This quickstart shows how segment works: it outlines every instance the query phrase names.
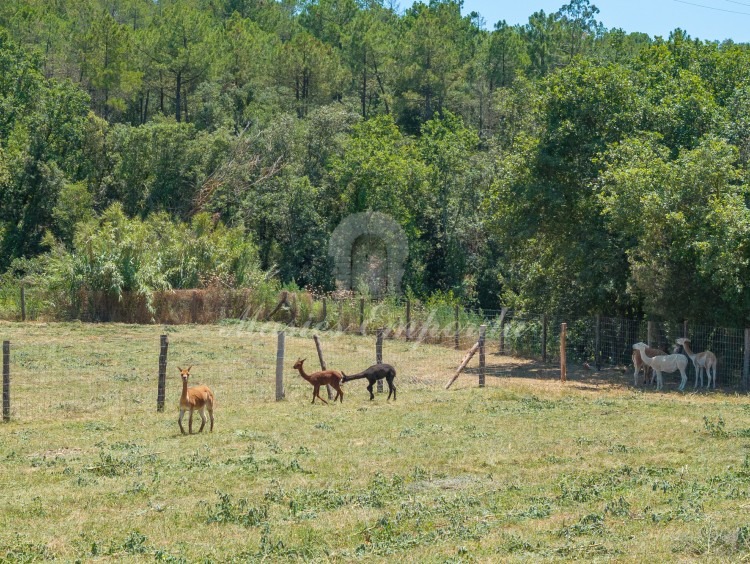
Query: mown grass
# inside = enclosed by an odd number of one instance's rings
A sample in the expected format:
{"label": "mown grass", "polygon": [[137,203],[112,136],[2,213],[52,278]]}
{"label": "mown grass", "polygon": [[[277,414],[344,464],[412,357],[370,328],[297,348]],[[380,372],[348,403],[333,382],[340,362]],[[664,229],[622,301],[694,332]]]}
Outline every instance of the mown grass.
{"label": "mown grass", "polygon": [[[750,557],[750,408],[746,396],[721,393],[678,394],[670,381],[666,394],[632,389],[629,374],[593,380],[572,369],[565,387],[550,377],[550,369],[488,354],[501,378],[488,378],[488,388],[478,389],[474,376],[462,376],[448,392],[442,388],[463,354],[448,349],[386,341],[383,356],[397,367],[398,401],[386,403],[382,394],[370,403],[363,382],[346,383],[343,405],[310,405],[311,387],[289,368],[297,356],[307,356],[311,370],[318,363],[311,338],[287,335],[286,400],[274,402],[275,332],[251,332],[234,325],[171,327],[167,410],[155,413],[160,327],[70,324],[0,324],[0,338],[12,340],[13,421],[0,426],[0,560],[199,561],[392,561],[447,562],[599,559],[619,561],[740,560]],[[209,383],[217,397],[215,433],[182,437],[177,426],[178,364],[193,364],[194,383]],[[323,347],[329,365],[352,372],[369,364],[374,354],[372,337],[323,335]]]}

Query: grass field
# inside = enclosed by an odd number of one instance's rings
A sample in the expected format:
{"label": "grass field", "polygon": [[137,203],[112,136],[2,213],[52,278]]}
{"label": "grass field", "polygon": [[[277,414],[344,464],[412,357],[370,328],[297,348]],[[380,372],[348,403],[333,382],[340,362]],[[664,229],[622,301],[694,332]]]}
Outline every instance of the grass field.
{"label": "grass field", "polygon": [[[632,375],[614,371],[598,378],[571,368],[566,386],[555,381],[555,369],[491,354],[487,358],[497,374],[480,390],[473,375],[461,376],[449,391],[442,389],[464,353],[442,347],[386,341],[383,358],[397,366],[398,401],[386,403],[383,393],[370,403],[363,381],[346,383],[343,405],[310,405],[312,388],[290,369],[295,358],[305,355],[312,370],[318,363],[310,338],[287,334],[286,400],[274,401],[275,331],[255,332],[231,325],[171,327],[166,411],[155,411],[160,326],[0,323],[0,338],[12,341],[12,420],[0,427],[0,559],[15,562],[57,558],[66,561],[332,561],[483,562],[543,560],[682,561],[741,561],[750,558],[750,403],[747,396],[728,393],[678,393],[675,379],[667,380],[664,393],[632,388]],[[193,364],[193,384],[207,383],[217,396],[215,433],[182,437],[177,426],[178,364]],[[329,366],[353,371],[366,367],[375,357],[372,337],[323,335],[324,350]]]}

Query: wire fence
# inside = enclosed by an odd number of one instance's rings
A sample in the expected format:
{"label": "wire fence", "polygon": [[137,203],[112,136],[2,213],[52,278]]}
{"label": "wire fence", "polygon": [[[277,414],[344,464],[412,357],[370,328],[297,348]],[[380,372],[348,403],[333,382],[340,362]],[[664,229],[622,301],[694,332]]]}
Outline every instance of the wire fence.
{"label": "wire fence", "polygon": [[[254,402],[275,400],[277,331],[284,330],[287,337],[283,370],[285,398],[312,400],[312,388],[292,367],[295,360],[303,357],[308,373],[321,368],[312,335],[319,334],[326,366],[348,373],[360,372],[377,361],[377,332],[382,332],[382,361],[396,366],[398,393],[412,393],[445,385],[466,353],[484,331],[484,362],[471,361],[456,386],[476,386],[484,375],[488,386],[501,385],[505,376],[551,379],[559,378],[561,326],[566,323],[566,367],[583,379],[583,368],[600,380],[632,386],[632,344],[641,341],[671,354],[679,337],[688,336],[694,351],[712,350],[718,361],[718,387],[731,392],[748,382],[748,330],[598,317],[574,320],[509,311],[466,311],[451,305],[430,309],[412,305],[409,310],[352,299],[328,302],[325,308],[298,327],[255,319],[227,320],[219,324],[170,326],[102,324],[93,325],[6,323],[0,325],[0,339],[11,341],[8,368],[11,377],[9,415],[11,419],[82,417],[89,418],[137,417],[156,408],[159,338],[165,330],[170,337],[166,400],[167,409],[176,409],[181,387],[177,366],[194,365],[190,385],[206,383],[213,387],[219,404],[228,409],[245,409]],[[367,399],[366,382],[349,382],[344,388],[347,398]],[[688,378],[693,379],[696,371],[690,364]]]}

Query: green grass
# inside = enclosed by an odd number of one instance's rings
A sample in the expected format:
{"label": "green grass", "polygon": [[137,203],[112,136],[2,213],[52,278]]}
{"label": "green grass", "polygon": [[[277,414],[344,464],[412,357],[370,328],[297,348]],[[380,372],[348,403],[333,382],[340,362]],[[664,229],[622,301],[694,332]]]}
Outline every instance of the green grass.
{"label": "green grass", "polygon": [[[631,389],[632,376],[613,371],[597,381],[571,368],[566,386],[556,382],[554,369],[488,353],[488,360],[503,377],[488,379],[488,388],[478,389],[474,375],[461,376],[449,391],[442,389],[464,352],[386,340],[383,358],[397,366],[398,401],[386,403],[384,393],[370,403],[363,382],[346,383],[343,405],[310,405],[312,388],[290,369],[297,356],[306,356],[311,370],[318,364],[312,340],[300,332],[287,335],[286,400],[274,402],[276,333],[249,332],[238,325],[168,327],[170,343],[166,411],[155,413],[160,326],[0,323],[0,339],[12,340],[12,422],[0,425],[0,560],[203,561],[372,561],[447,562],[557,560],[673,561],[677,560],[736,561],[750,558],[750,407],[745,396],[718,393],[678,394],[675,381],[667,382],[665,394]],[[215,433],[182,437],[177,424],[178,364],[193,364],[193,382],[210,384],[217,397]],[[374,360],[373,337],[322,335],[328,365],[354,372]]]}

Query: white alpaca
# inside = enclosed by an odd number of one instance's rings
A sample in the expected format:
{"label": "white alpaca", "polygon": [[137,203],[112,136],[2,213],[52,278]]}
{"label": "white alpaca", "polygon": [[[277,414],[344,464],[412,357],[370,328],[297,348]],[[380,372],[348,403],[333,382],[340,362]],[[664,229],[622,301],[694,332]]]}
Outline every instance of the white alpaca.
{"label": "white alpaca", "polygon": [[710,351],[706,351],[699,353],[694,353],[690,347],[690,340],[686,338],[677,338],[676,343],[684,348],[685,352],[692,361],[696,371],[696,375],[695,388],[703,386],[703,372],[705,371],[707,379],[707,388],[711,388],[711,383],[713,378],[713,387],[716,388],[716,373],[717,357]]}
{"label": "white alpaca", "polygon": [[674,372],[679,371],[681,375],[681,382],[678,390],[683,391],[687,381],[686,369],[688,361],[686,356],[678,354],[649,356],[646,351],[648,347],[645,343],[640,342],[633,345],[633,349],[639,350],[641,355],[642,360],[656,372],[657,384],[657,390],[661,390],[663,386],[662,372]]}
{"label": "white alpaca", "polygon": [[[632,353],[632,359],[634,367],[634,386],[638,386],[637,378],[641,368],[643,368],[644,376],[644,385],[645,385],[649,375],[649,371],[650,367],[644,363],[640,355],[640,350],[634,349]],[[647,347],[646,351],[650,356],[666,355],[667,353],[659,349]],[[654,376],[653,370],[651,370],[651,375],[650,382],[652,385]]]}

